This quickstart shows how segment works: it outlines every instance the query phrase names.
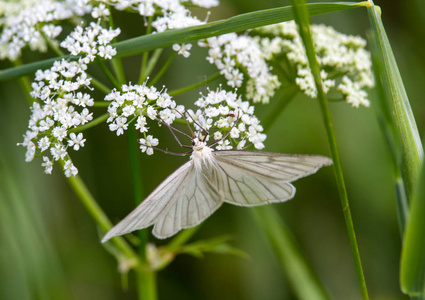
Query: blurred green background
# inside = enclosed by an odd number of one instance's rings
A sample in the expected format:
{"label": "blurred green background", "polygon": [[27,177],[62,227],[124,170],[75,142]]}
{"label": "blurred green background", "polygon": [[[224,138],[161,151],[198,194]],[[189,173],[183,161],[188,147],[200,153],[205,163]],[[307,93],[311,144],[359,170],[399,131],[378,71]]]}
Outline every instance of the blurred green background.
{"label": "blurred green background", "polygon": [[[0,299],[103,299],[137,299],[133,274],[129,275],[129,288],[123,291],[116,261],[100,243],[99,233],[94,222],[69,187],[58,167],[51,176],[44,175],[39,158],[30,163],[24,163],[25,149],[15,146],[20,142],[28,124],[29,107],[17,80],[0,82]],[[398,228],[389,157],[372,108],[355,109],[344,103],[338,103],[331,106],[356,231],[366,279],[371,299],[408,299],[400,293],[399,282],[400,233]],[[192,240],[227,234],[233,235],[232,244],[248,253],[249,259],[211,253],[200,259],[181,255],[167,268],[158,274],[159,299],[295,299],[265,238],[246,208],[224,205],[204,223]],[[297,193],[294,199],[285,204],[274,204],[333,299],[360,299],[360,294],[332,169],[328,167],[316,174],[296,182]],[[103,124],[86,132],[86,147],[72,156],[82,178],[114,224],[134,208],[132,195],[126,137],[117,137]],[[425,129],[425,106],[423,101],[425,71],[425,5],[422,0],[404,1],[383,1],[375,1],[382,8],[384,24],[396,57],[420,132]],[[288,107],[268,133],[265,150],[273,152],[330,155],[318,103],[300,95]],[[157,86],[164,84],[171,90],[200,80],[216,71],[205,60],[203,50],[194,49],[189,61],[176,58],[166,76]],[[187,159],[158,153],[150,157],[140,155],[146,195]],[[331,25],[340,32],[366,37],[369,24],[365,8],[313,17],[313,22]],[[222,0],[220,7],[212,9],[210,21],[260,9],[289,5],[291,1]],[[126,38],[140,34],[142,19],[135,16],[124,20],[128,24],[121,37]],[[130,80],[136,81],[140,57],[130,57],[124,61]],[[268,115],[275,103],[257,105],[256,110],[260,120]],[[186,105],[195,100],[201,89],[175,98]],[[163,128],[153,133],[162,141],[169,140],[169,133]],[[47,57],[37,53],[25,53],[24,62]],[[10,63],[0,62],[0,69],[11,67]],[[202,20],[205,16],[205,10],[195,12]],[[125,22],[118,19],[116,23],[120,26]]]}

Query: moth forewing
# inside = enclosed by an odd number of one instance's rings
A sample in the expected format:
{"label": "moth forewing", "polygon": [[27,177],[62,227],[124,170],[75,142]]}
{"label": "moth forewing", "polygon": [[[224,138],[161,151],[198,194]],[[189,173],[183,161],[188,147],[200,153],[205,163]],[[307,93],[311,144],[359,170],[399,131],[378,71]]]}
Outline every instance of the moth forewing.
{"label": "moth forewing", "polygon": [[287,154],[253,151],[216,151],[214,154],[218,162],[224,162],[256,175],[269,177],[285,181],[290,182],[317,172],[320,167],[330,165],[332,164],[332,160],[327,157],[319,155],[305,155]]}
{"label": "moth forewing", "polygon": [[148,227],[156,223],[158,217],[166,211],[168,211],[167,207],[174,202],[175,202],[177,197],[182,190],[180,189],[186,184],[184,184],[193,169],[193,161],[188,161],[171,174],[140,204],[128,215],[111,229],[107,233],[102,239],[102,243],[107,242],[110,238],[132,232],[132,231]]}

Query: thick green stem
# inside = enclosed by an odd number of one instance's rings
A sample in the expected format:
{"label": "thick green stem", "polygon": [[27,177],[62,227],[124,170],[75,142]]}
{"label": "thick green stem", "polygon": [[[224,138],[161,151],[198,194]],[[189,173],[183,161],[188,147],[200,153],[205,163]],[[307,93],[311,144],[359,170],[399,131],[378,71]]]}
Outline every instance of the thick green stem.
{"label": "thick green stem", "polygon": [[361,261],[349,204],[339,153],[326,94],[323,89],[320,73],[320,67],[315,54],[314,46],[310,30],[310,19],[308,11],[305,4],[305,0],[292,0],[294,10],[295,18],[298,24],[300,33],[305,47],[309,63],[314,79],[317,90],[317,96],[320,106],[321,112],[323,117],[334,166],[334,171],[341,203],[350,244],[359,284],[362,297],[365,300],[369,299]]}
{"label": "thick green stem", "polygon": [[[148,242],[148,234],[147,229],[142,229],[137,232],[141,243],[138,246],[139,257],[141,262],[141,267],[136,269],[138,285],[138,294],[140,300],[153,300],[157,298],[156,293],[156,281],[155,279],[156,275],[154,270],[152,270],[148,267],[149,263],[147,260],[146,251],[146,246]],[[135,206],[137,206],[144,200],[144,193],[141,170],[140,167],[140,153],[137,141],[137,131],[131,123],[128,129],[128,146],[130,166]]]}
{"label": "thick green stem", "polygon": [[156,272],[142,266],[136,269],[138,288],[138,299],[141,300],[156,300],[158,297],[157,298],[156,280]]}

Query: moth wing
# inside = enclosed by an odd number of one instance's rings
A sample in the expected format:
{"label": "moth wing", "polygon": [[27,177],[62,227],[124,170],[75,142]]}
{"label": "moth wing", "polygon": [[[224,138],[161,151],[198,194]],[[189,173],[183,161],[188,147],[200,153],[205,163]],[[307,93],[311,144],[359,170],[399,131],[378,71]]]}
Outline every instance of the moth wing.
{"label": "moth wing", "polygon": [[115,236],[121,235],[156,224],[152,233],[157,237],[162,239],[170,236],[176,233],[183,228],[188,228],[197,225],[213,213],[223,202],[222,197],[203,174],[197,175],[193,167],[193,162],[189,161],[178,169],[168,177],[137,207],[127,216],[110,230],[102,239],[102,243]]}
{"label": "moth wing", "polygon": [[103,243],[115,236],[123,235],[124,234],[153,225],[160,216],[167,213],[169,203],[177,201],[183,191],[183,188],[190,179],[193,169],[193,165],[192,161],[188,161],[169,176],[139,205],[128,215],[105,234],[102,240]]}
{"label": "moth wing", "polygon": [[182,229],[192,227],[198,225],[219,208],[223,202],[223,195],[218,192],[216,188],[207,176],[203,172],[198,173],[193,170],[191,175],[187,182],[185,187],[180,188],[185,190],[180,193],[179,199],[173,203],[170,203],[169,207],[166,213],[160,215],[157,219],[152,233],[157,237],[162,239],[173,235]]}
{"label": "moth wing", "polygon": [[309,155],[287,154],[272,153],[255,151],[217,151],[213,153],[220,162],[224,162],[233,166],[254,174],[290,182],[317,172],[320,167],[327,166],[332,164],[332,160],[327,157],[319,155]]}
{"label": "moth wing", "polygon": [[289,182],[316,172],[321,166],[331,164],[331,161],[328,157],[308,155],[292,155],[247,151],[219,151],[214,152],[217,162],[217,182],[218,190],[223,193],[225,197],[224,201],[233,204],[243,206],[254,206],[277,202],[282,202],[293,198],[296,190],[294,186]]}

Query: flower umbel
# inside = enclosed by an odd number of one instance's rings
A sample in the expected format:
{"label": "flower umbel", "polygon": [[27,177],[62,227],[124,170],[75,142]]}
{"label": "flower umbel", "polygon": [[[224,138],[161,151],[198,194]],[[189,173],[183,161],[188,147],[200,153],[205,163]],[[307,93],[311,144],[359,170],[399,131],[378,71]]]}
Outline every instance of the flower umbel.
{"label": "flower umbel", "polygon": [[[88,123],[93,119],[93,115],[88,108],[94,105],[93,97],[83,90],[91,89],[91,78],[86,74],[87,63],[95,59],[96,54],[100,55],[100,47],[111,47],[106,44],[119,34],[119,30],[105,30],[96,23],[92,23],[84,29],[79,25],[62,44],[75,55],[82,55],[78,61],[68,61],[64,59],[55,62],[51,68],[44,71],[38,70],[35,75],[35,80],[32,84],[31,96],[36,100],[31,107],[32,114],[29,123],[29,129],[24,136],[24,141],[20,145],[27,147],[26,161],[32,161],[35,156],[43,153],[43,161],[42,165],[45,169],[45,173],[51,174],[53,166],[53,161],[64,161],[64,172],[67,177],[78,174],[78,169],[73,165],[68,153],[69,146],[76,152],[85,145],[86,140],[81,132],[77,134],[73,132],[80,126]],[[52,157],[50,160],[48,151]]]}
{"label": "flower umbel", "polygon": [[254,107],[250,105],[248,101],[244,101],[234,92],[226,92],[220,88],[215,91],[209,91],[208,96],[202,96],[194,103],[198,108],[195,112],[191,109],[186,110],[183,105],[179,105],[164,91],[159,91],[154,87],[149,87],[145,84],[141,85],[124,85],[121,93],[115,90],[105,97],[105,101],[112,101],[108,107],[109,117],[107,121],[111,131],[115,131],[117,135],[123,134],[132,121],[137,130],[145,136],[140,140],[141,150],[149,155],[153,154],[152,146],[157,146],[159,141],[151,135],[147,135],[149,128],[146,123],[148,119],[156,121],[158,125],[165,125],[174,131],[171,126],[176,119],[183,119],[194,128],[193,137],[207,142],[211,139],[216,142],[215,150],[241,149],[245,147],[246,142],[253,144],[256,149],[263,149],[266,135],[262,133],[263,129],[258,120],[254,115]]}

